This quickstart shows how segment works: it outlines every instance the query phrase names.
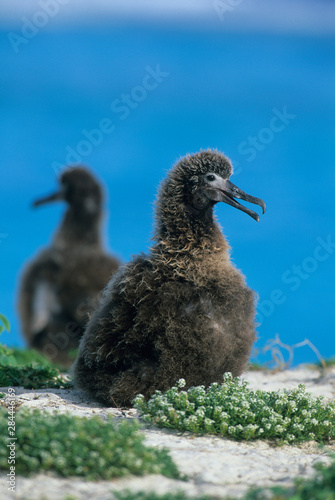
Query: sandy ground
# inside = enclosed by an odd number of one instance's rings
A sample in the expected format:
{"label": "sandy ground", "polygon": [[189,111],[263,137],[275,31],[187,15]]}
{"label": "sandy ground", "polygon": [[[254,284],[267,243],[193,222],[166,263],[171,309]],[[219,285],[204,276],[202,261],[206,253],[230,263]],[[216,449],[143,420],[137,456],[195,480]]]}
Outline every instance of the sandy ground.
{"label": "sandy ground", "polygon": [[[228,496],[239,498],[252,486],[291,485],[296,476],[310,476],[314,473],[313,466],[318,461],[329,462],[327,454],[330,450],[335,451],[335,443],[321,449],[317,443],[310,443],[298,446],[289,446],[277,447],[262,441],[243,443],[212,436],[197,437],[172,431],[153,428],[143,429],[148,445],[167,448],[180,471],[188,476],[188,482],[171,480],[161,476],[148,476],[141,478],[129,478],[110,481],[88,482],[81,479],[61,479],[42,474],[30,478],[16,477],[16,499],[63,500],[69,495],[77,499],[91,499],[104,500],[113,498],[113,490],[130,489],[134,491],[154,491],[161,494],[172,491],[182,490],[191,496],[205,494],[221,498]],[[87,400],[84,394],[78,391],[54,389],[29,390],[21,388],[15,388],[17,399],[21,407],[38,408],[47,411],[69,412],[74,415],[85,417],[99,415],[105,419],[109,413],[120,419],[137,417],[137,411],[132,409],[125,412],[115,409],[102,407]],[[327,370],[326,374],[321,376],[320,371],[306,367],[274,373],[266,371],[251,371],[243,375],[252,389],[275,390],[282,388],[295,388],[300,384],[304,384],[309,392],[316,396],[323,396],[327,399],[335,399],[335,368]],[[5,473],[0,479],[0,499],[9,499],[12,495],[8,492]]]}

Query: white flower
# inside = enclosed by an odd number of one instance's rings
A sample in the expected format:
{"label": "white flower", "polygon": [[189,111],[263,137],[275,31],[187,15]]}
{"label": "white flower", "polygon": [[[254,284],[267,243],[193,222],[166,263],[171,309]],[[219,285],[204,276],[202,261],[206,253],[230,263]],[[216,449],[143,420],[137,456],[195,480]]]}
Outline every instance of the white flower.
{"label": "white flower", "polygon": [[247,409],[251,408],[250,407],[250,405],[248,401],[243,401],[240,403],[240,407]]}
{"label": "white flower", "polygon": [[178,388],[181,388],[186,386],[186,382],[185,379],[182,378],[178,380],[176,385],[177,385]]}

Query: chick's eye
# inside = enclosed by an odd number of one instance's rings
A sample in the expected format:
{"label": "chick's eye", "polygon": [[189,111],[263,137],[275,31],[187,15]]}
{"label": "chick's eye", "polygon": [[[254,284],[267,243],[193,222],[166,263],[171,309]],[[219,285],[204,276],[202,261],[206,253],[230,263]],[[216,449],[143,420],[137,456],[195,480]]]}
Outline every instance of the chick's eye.
{"label": "chick's eye", "polygon": [[206,176],[206,180],[211,182],[215,180],[215,175],[211,174],[210,174]]}

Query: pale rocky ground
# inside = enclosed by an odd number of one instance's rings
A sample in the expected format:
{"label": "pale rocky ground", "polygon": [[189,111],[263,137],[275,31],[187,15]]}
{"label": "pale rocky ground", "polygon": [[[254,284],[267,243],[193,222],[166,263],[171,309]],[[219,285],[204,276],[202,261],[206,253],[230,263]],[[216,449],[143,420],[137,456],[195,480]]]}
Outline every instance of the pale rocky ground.
{"label": "pale rocky ground", "polygon": [[[42,474],[29,478],[18,477],[16,485],[16,499],[63,500],[69,495],[79,500],[90,499],[102,500],[113,499],[113,490],[154,491],[160,494],[183,489],[189,496],[209,495],[222,499],[228,496],[239,498],[252,486],[271,486],[276,485],[289,486],[297,476],[310,476],[314,474],[313,465],[319,461],[329,462],[327,454],[330,450],[335,451],[335,443],[322,449],[316,442],[297,446],[276,447],[266,442],[236,442],[218,437],[208,436],[197,437],[167,430],[152,428],[143,429],[148,445],[167,448],[180,471],[188,476],[188,481],[177,481],[154,475],[141,478],[128,478],[111,481],[87,482],[82,479],[61,479]],[[28,390],[16,387],[16,395],[22,407],[37,408],[47,411],[69,412],[74,415],[85,417],[100,415],[104,420],[109,413],[120,419],[137,417],[137,411],[132,409],[125,412],[115,409],[102,407],[87,400],[84,394],[74,390],[60,390],[54,389]],[[324,396],[326,400],[335,398],[335,368],[328,369],[325,375],[321,376],[320,371],[306,367],[300,367],[294,370],[287,370],[275,373],[267,371],[250,371],[243,376],[249,383],[250,389],[277,390],[281,388],[295,388],[303,382],[309,392],[316,396]],[[0,499],[12,498],[7,489],[6,479],[3,475],[0,479]]]}

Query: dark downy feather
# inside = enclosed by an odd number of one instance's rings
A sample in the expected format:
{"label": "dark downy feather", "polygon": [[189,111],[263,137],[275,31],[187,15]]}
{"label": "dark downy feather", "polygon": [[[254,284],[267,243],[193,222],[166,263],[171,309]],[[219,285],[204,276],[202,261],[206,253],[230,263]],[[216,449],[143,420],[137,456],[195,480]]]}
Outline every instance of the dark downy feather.
{"label": "dark downy feather", "polygon": [[73,368],[76,386],[87,392],[90,397],[110,406],[130,406],[134,397],[141,392],[147,399],[157,390],[166,390],[180,378],[186,379],[186,387],[221,382],[226,371],[238,376],[245,369],[255,337],[255,294],[247,287],[243,276],[230,262],[228,245],[216,221],[213,211],[217,195],[204,180],[207,173],[214,173],[221,183],[230,178],[232,170],[229,160],[221,154],[213,151],[204,151],[195,155],[186,157],[174,166],[161,186],[156,205],[156,220],[155,243],[148,255],[140,255],[121,268],[110,282],[97,309],[90,321],[81,342],[78,356]]}
{"label": "dark downy feather", "polygon": [[69,367],[74,359],[69,356],[69,351],[77,347],[91,312],[97,307],[101,296],[101,292],[118,268],[120,263],[116,258],[107,254],[101,246],[101,224],[103,195],[101,186],[87,169],[80,167],[74,167],[65,171],[60,178],[60,190],[55,194],[35,202],[35,206],[59,199],[67,202],[68,207],[63,220],[50,246],[40,252],[28,265],[24,271],[20,284],[18,306],[23,334],[29,346],[37,349],[53,361]]}

